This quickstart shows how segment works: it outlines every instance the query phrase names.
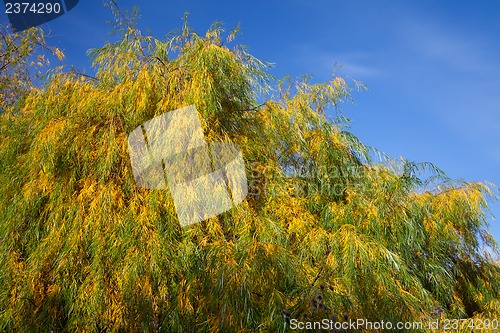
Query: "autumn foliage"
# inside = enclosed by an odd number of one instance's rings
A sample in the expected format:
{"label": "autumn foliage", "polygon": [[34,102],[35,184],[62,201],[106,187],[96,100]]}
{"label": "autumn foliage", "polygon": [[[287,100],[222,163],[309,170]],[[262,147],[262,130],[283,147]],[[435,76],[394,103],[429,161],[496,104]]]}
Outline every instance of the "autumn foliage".
{"label": "autumn foliage", "polygon": [[[232,46],[236,31],[225,34],[217,23],[204,36],[196,34],[186,24],[180,32],[164,42],[144,35],[127,22],[118,27],[122,39],[90,52],[96,69],[95,78],[58,70],[18,103],[6,105],[0,120],[0,330],[22,332],[100,332],[104,331],[171,332],[199,332],[288,331],[287,319],[313,320],[325,318],[340,321],[346,317],[391,321],[416,321],[436,315],[443,318],[500,318],[500,269],[482,249],[486,244],[495,249],[496,243],[485,230],[487,202],[491,190],[485,184],[451,180],[431,164],[388,159],[374,160],[375,154],[348,131],[347,121],[338,110],[339,103],[349,100],[350,85],[339,76],[319,85],[302,80],[275,80],[269,73],[268,64],[253,57],[242,46]],[[141,189],[134,182],[127,149],[127,133],[157,115],[188,105],[196,105],[207,140],[234,142],[243,150],[250,193],[242,203],[227,213],[181,229],[169,191]]]}

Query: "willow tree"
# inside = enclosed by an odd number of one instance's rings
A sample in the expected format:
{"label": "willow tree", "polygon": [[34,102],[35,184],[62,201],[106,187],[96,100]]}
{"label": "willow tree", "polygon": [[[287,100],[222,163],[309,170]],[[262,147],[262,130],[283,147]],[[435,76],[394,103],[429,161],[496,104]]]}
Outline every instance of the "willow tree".
{"label": "willow tree", "polygon": [[20,100],[34,87],[33,81],[41,76],[43,67],[47,68],[50,63],[51,56],[57,56],[61,61],[64,56],[62,52],[57,48],[49,46],[46,42],[46,37],[44,31],[39,28],[33,28],[25,30],[20,33],[10,33],[6,26],[0,25],[0,113]]}
{"label": "willow tree", "polygon": [[[253,57],[242,46],[231,47],[236,30],[223,37],[223,29],[216,23],[204,36],[194,33],[186,24],[180,32],[164,42],[142,34],[127,20],[118,28],[122,39],[90,52],[96,69],[95,78],[60,71],[0,117],[0,266],[0,328],[5,331],[70,332],[132,331],[195,332],[285,331],[292,319],[306,320],[360,318],[389,321],[416,321],[426,317],[455,318],[499,318],[500,268],[482,249],[485,244],[495,248],[494,239],[485,231],[487,199],[491,192],[485,184],[452,181],[430,164],[417,164],[402,160],[372,161],[372,152],[347,131],[347,121],[337,110],[339,103],[350,100],[350,85],[339,76],[320,84],[289,80],[275,81],[268,73],[268,64]],[[134,182],[126,137],[133,129],[158,115],[188,105],[196,105],[205,136],[211,141],[228,141],[239,145],[245,160],[249,194],[241,204],[220,215],[186,227],[180,227],[170,191],[143,189]]]}

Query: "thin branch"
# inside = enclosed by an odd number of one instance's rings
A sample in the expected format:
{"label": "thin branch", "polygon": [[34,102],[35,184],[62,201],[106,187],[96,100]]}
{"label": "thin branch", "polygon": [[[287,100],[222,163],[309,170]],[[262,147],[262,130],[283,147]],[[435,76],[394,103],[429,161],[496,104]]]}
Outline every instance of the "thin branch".
{"label": "thin branch", "polygon": [[319,271],[312,283],[311,286],[314,286],[317,281],[321,275],[322,272],[324,267],[322,266]]}
{"label": "thin branch", "polygon": [[267,105],[267,102],[269,101],[267,101],[263,103],[251,108],[244,109],[238,110],[241,111],[256,111],[263,106]]}
{"label": "thin branch", "polygon": [[20,299],[27,300],[35,307],[37,307],[33,300],[29,298],[24,297],[20,297]]}
{"label": "thin branch", "polygon": [[75,74],[92,80],[97,82],[100,80],[95,77],[91,76],[81,72],[76,69],[72,69],[71,71],[67,72],[68,73]]}

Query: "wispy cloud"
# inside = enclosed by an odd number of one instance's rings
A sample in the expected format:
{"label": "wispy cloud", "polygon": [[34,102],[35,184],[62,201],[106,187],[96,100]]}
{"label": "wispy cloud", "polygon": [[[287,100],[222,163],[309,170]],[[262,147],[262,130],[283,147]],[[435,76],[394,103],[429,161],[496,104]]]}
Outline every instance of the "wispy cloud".
{"label": "wispy cloud", "polygon": [[380,69],[374,65],[370,65],[370,56],[368,53],[354,52],[346,53],[338,52],[338,53],[327,50],[311,45],[296,45],[294,48],[294,58],[290,59],[297,64],[314,70],[314,74],[322,78],[333,73],[347,76],[357,80],[363,81],[378,77],[381,73]]}
{"label": "wispy cloud", "polygon": [[450,66],[457,70],[481,72],[495,70],[499,70],[500,68],[497,58],[493,56],[491,50],[493,41],[484,40],[480,35],[466,30],[448,26],[444,23],[434,22],[427,18],[406,16],[404,21],[399,25],[399,34],[401,43],[417,56],[422,57],[428,60],[437,62],[444,66]]}
{"label": "wispy cloud", "polygon": [[340,71],[344,74],[349,76],[355,79],[365,80],[377,77],[381,75],[381,70],[372,65],[372,67],[361,61],[352,60],[348,58],[340,57],[339,64],[341,64]]}
{"label": "wispy cloud", "polygon": [[478,36],[473,31],[454,26],[449,26],[442,22],[433,22],[427,18],[410,16],[401,21],[398,32],[402,56],[411,59],[406,62],[404,72],[407,76],[401,79],[422,98],[421,104],[431,113],[439,117],[444,125],[450,127],[458,135],[476,143],[478,149],[483,151],[490,161],[500,166],[500,155],[498,147],[500,143],[500,66],[500,51],[494,42]]}

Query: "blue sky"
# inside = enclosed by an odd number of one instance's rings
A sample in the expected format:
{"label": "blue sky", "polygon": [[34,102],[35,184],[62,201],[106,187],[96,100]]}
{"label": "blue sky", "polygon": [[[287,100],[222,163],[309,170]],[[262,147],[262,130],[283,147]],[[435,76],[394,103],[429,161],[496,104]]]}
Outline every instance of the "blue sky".
{"label": "blue sky", "polygon": [[[362,81],[370,90],[353,94],[355,105],[344,104],[343,114],[352,120],[351,131],[366,144],[377,148],[394,157],[403,156],[412,161],[429,161],[441,168],[451,177],[475,181],[490,181],[500,186],[500,3],[496,0],[469,1],[457,0],[371,1],[367,0],[293,1],[221,1],[213,2],[180,0],[174,1],[118,1],[122,9],[139,6],[141,15],[139,27],[160,38],[173,30],[181,28],[183,14],[188,11],[190,24],[201,34],[215,21],[223,21],[228,31],[240,23],[242,32],[237,41],[248,46],[250,52],[260,58],[276,64],[272,71],[275,76],[312,74],[315,82],[329,79],[336,64],[343,66],[338,73]],[[52,36],[48,42],[65,50],[66,62],[90,71],[90,63],[86,57],[86,49],[102,46],[110,37],[110,27],[104,22],[112,19],[111,12],[98,1],[82,0],[76,7],[65,15],[42,26]],[[500,202],[490,205],[497,220],[490,217],[490,232],[500,241]],[[2,13],[2,22],[6,21],[6,15]]]}

